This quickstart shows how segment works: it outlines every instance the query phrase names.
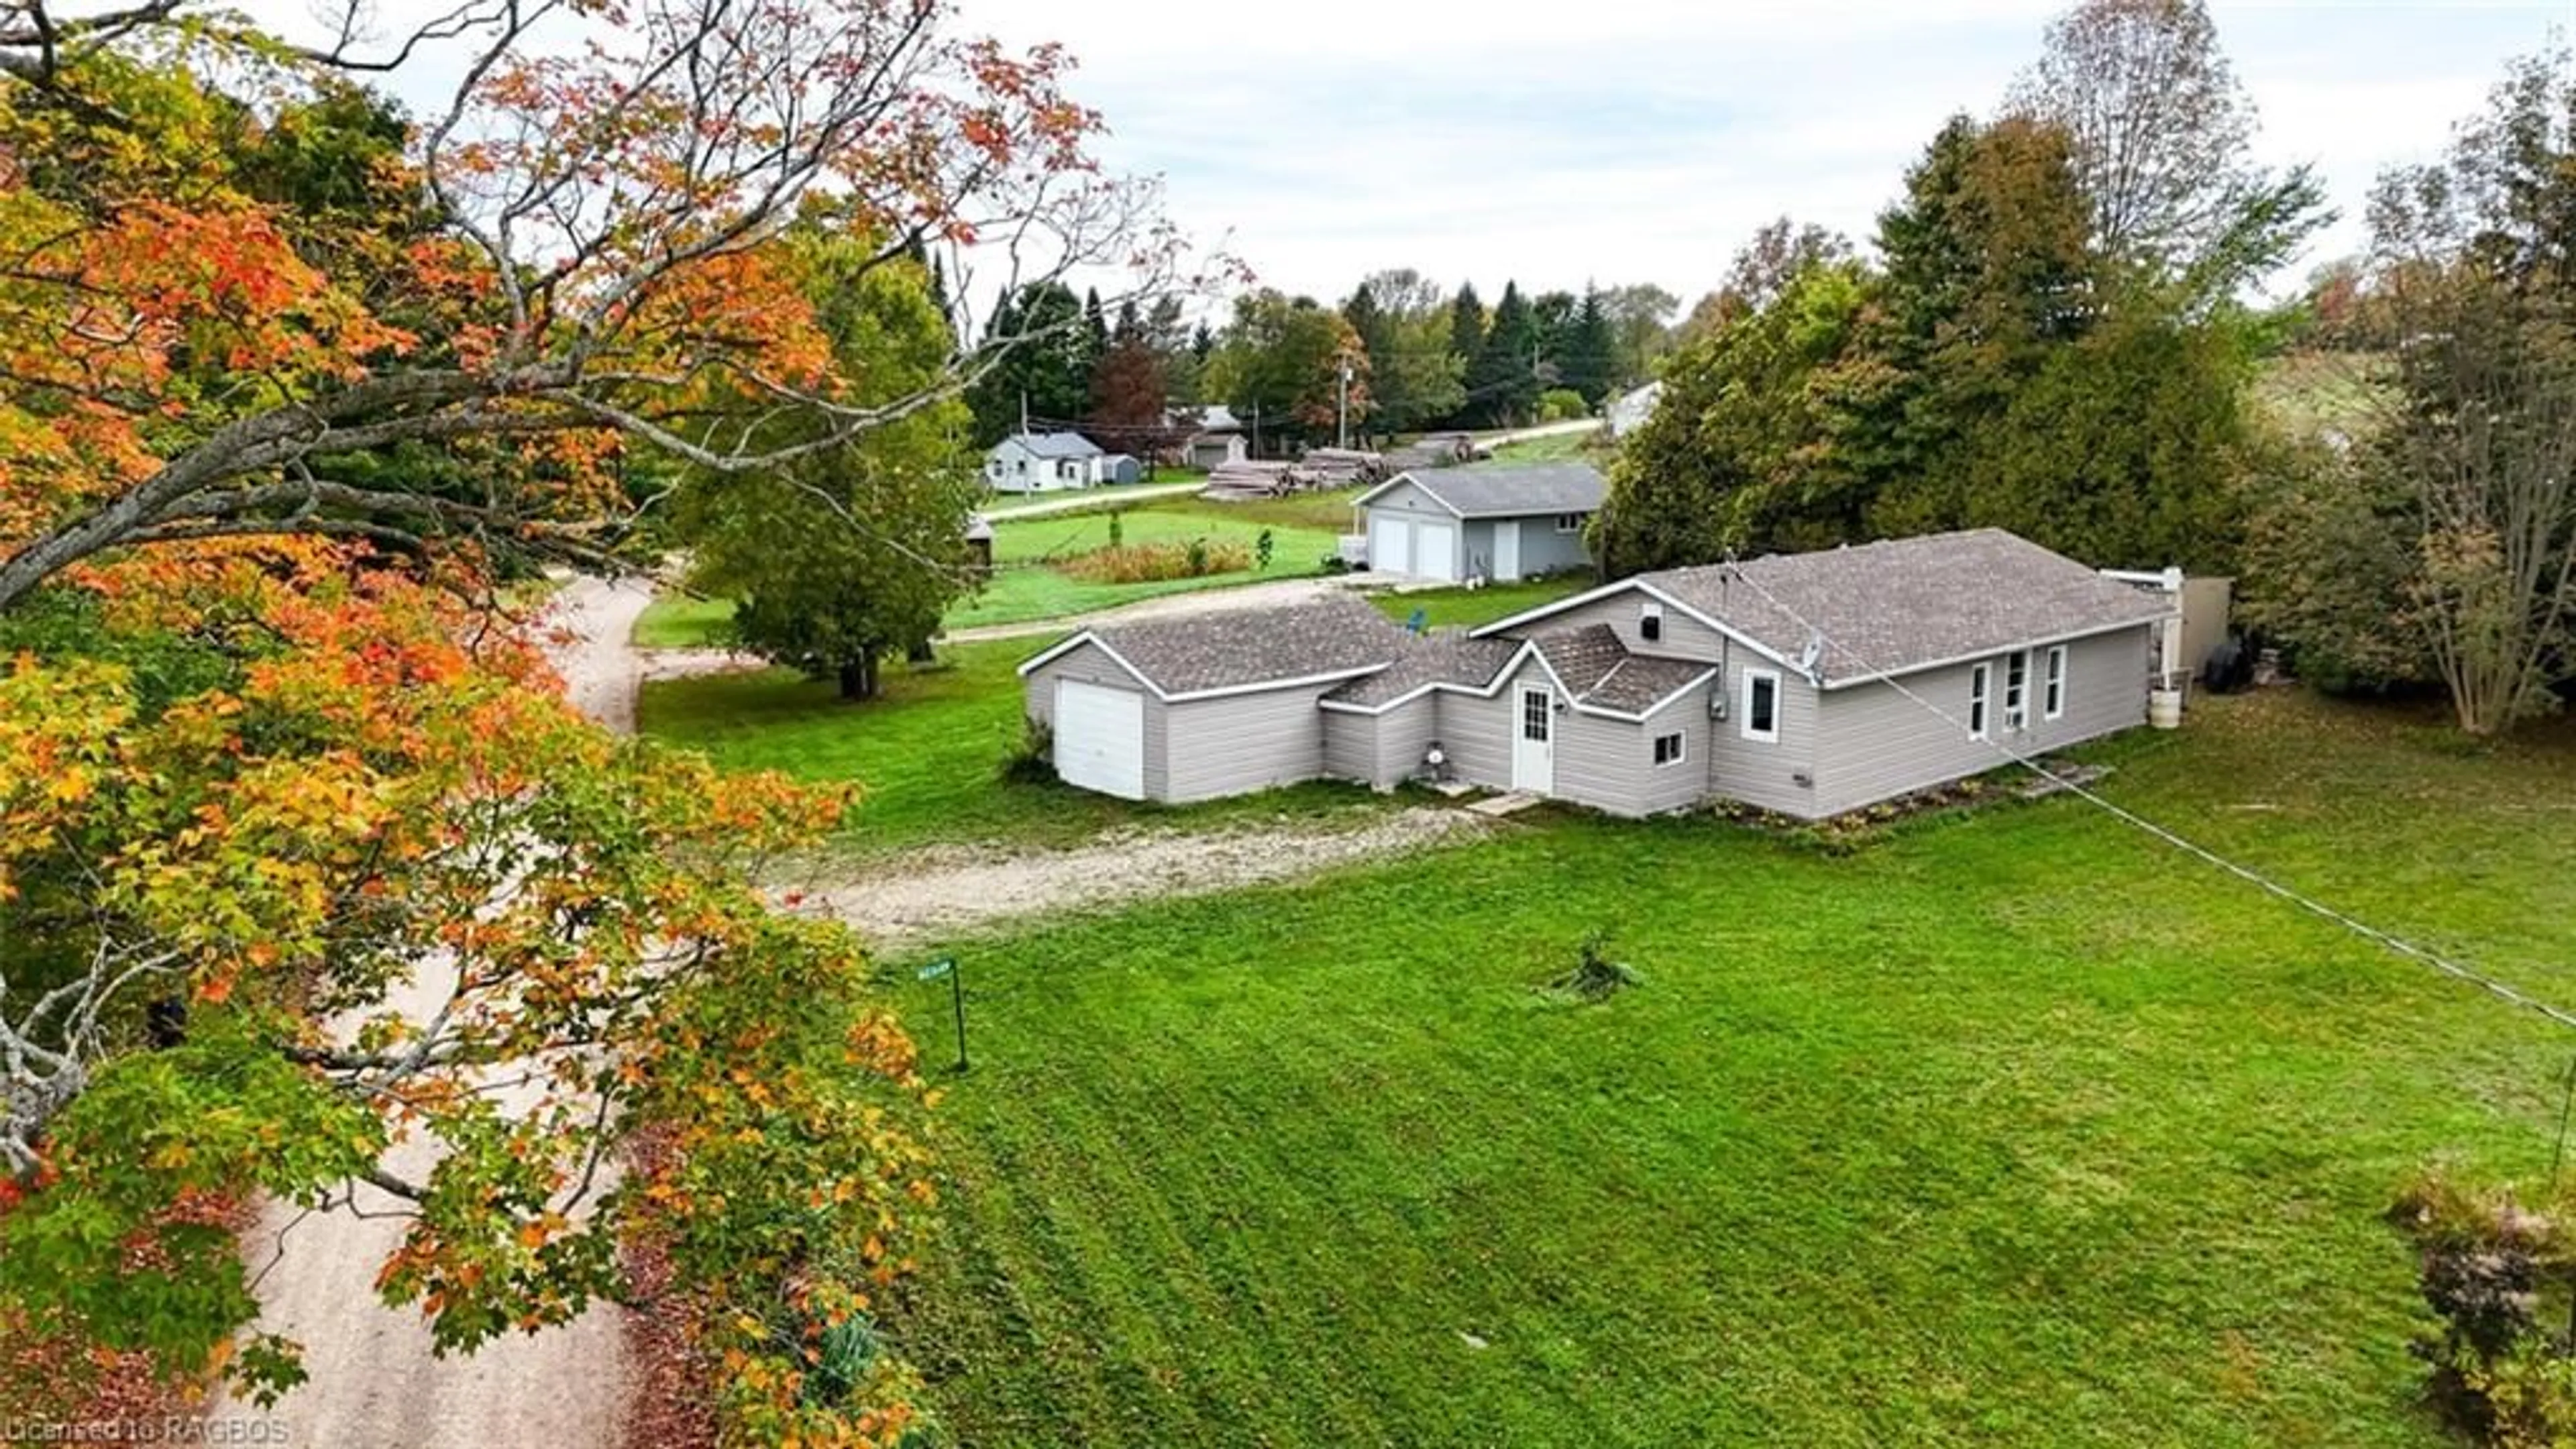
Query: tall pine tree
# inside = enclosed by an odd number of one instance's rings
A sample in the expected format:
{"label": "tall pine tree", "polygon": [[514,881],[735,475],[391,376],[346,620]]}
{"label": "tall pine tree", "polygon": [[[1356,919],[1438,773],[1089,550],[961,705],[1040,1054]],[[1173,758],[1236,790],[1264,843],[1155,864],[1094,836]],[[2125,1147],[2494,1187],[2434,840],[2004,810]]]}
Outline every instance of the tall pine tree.
{"label": "tall pine tree", "polygon": [[1496,427],[1513,427],[1534,417],[1541,383],[1538,367],[1544,345],[1538,316],[1514,282],[1508,282],[1467,376],[1470,412]]}

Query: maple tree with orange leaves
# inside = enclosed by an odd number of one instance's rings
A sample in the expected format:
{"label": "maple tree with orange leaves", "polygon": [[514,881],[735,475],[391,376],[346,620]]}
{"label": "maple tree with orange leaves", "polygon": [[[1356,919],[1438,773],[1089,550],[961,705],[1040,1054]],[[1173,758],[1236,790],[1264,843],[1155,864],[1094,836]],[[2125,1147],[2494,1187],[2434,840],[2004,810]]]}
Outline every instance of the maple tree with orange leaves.
{"label": "maple tree with orange leaves", "polygon": [[[366,1290],[422,1311],[445,1348],[566,1321],[595,1299],[627,1294],[617,1247],[650,1234],[710,1366],[721,1431],[733,1442],[896,1444],[928,1422],[917,1377],[894,1352],[849,1353],[899,1289],[935,1189],[916,1126],[928,1093],[848,931],[777,909],[760,888],[771,864],[834,828],[848,795],[733,776],[583,722],[495,586],[533,559],[615,568],[660,480],[794,482],[794,463],[940,405],[1022,339],[992,338],[915,387],[844,375],[783,239],[792,227],[854,237],[878,266],[930,248],[1005,271],[1004,284],[1114,264],[1148,291],[1181,282],[1182,251],[1143,187],[1102,174],[1085,152],[1100,120],[1063,92],[1068,58],[953,37],[936,3],[472,0],[372,50],[357,10],[325,45],[291,43],[186,0],[84,11],[20,0],[0,12],[0,1322],[276,1394],[299,1380],[296,1346],[267,1333],[222,1201],[252,1192],[317,1206],[391,1193],[409,1230]],[[364,84],[443,49],[463,78],[446,105],[409,121]],[[433,1169],[406,1177],[389,1148],[425,1135],[443,1147]],[[656,1146],[624,1176],[603,1169],[642,1133]],[[432,1013],[396,1010],[396,988],[428,991]]]}

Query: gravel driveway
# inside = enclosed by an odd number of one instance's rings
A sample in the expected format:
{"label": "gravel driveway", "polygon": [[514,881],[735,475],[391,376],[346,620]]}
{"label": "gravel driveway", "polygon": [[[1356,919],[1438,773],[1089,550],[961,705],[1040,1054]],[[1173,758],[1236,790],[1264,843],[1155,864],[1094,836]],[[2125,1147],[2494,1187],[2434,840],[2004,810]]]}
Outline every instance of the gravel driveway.
{"label": "gravel driveway", "polygon": [[[617,1449],[623,1442],[630,1371],[621,1309],[603,1304],[561,1329],[497,1339],[471,1355],[436,1357],[426,1325],[416,1309],[388,1309],[371,1290],[374,1273],[403,1237],[402,1203],[369,1187],[360,1187],[356,1207],[309,1214],[288,1203],[268,1202],[244,1245],[267,1328],[301,1342],[309,1380],[268,1411],[232,1401],[213,1408],[211,1428],[266,1419],[283,1427],[283,1444],[300,1449]],[[643,580],[608,582],[584,578],[568,584],[551,604],[553,619],[574,637],[554,650],[571,698],[584,712],[615,729],[631,732],[640,666],[627,637],[652,592]],[[433,958],[390,994],[388,1003],[417,1018],[433,1014],[452,983],[453,964]],[[439,1156],[435,1141],[413,1140],[396,1146],[388,1166],[413,1181],[423,1178]],[[500,1091],[505,1108],[527,1106]]]}

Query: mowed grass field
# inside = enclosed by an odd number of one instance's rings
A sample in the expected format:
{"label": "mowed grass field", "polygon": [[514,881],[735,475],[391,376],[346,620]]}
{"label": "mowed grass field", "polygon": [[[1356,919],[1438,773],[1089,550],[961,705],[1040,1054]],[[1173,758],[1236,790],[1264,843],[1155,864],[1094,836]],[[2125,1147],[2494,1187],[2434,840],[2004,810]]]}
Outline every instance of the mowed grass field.
{"label": "mowed grass field", "polygon": [[[1100,583],[1079,579],[1053,566],[1063,560],[1107,546],[1111,540],[1111,507],[995,523],[995,573],[982,590],[955,603],[943,621],[951,629],[1022,623],[1068,616],[1158,596],[1318,574],[1350,517],[1346,501],[1338,505],[1300,499],[1224,504],[1184,497],[1155,499],[1116,509],[1119,539],[1132,545],[1206,540],[1254,549],[1265,530],[1272,539],[1270,564],[1190,578],[1133,583]],[[633,638],[641,648],[678,648],[722,645],[733,610],[729,600],[694,599],[673,592],[655,600],[638,620]]]}
{"label": "mowed grass field", "polygon": [[[2440,1445],[2404,1346],[2413,1305],[2410,1254],[2379,1217],[2401,1182],[2435,1155],[2525,1179],[2547,1172],[2561,1081],[2576,1040],[2062,799],[1914,822],[1848,856],[1707,820],[1636,825],[1544,814],[1486,841],[1284,889],[1172,903],[961,945],[976,1058],[937,1116],[951,1175],[945,1237],[899,1330],[962,1444],[1009,1445]],[[2576,1001],[2576,735],[2564,726],[2489,754],[2407,717],[2281,693],[2201,703],[2189,730],[2114,741],[2106,793],[2374,920],[2563,1001]],[[1647,982],[1596,1007],[1553,1006],[1535,992],[1597,927]],[[904,959],[887,963],[933,1063],[950,1052],[944,988],[913,984]]]}

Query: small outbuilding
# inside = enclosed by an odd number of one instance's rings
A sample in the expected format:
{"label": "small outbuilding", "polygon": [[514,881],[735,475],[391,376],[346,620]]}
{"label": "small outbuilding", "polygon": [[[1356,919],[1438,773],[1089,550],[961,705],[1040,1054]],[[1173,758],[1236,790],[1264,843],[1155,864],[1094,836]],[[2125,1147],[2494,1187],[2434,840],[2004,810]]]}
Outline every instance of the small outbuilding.
{"label": "small outbuilding", "polygon": [[1143,466],[1140,460],[1129,454],[1113,453],[1102,456],[1098,465],[1098,481],[1104,484],[1133,484],[1143,481]]}
{"label": "small outbuilding", "polygon": [[1445,582],[1484,581],[1505,582],[1592,566],[1585,533],[1606,494],[1606,479],[1591,465],[1574,460],[1529,464],[1490,464],[1448,469],[1421,469],[1399,474],[1355,500],[1371,573]]}
{"label": "small outbuilding", "polygon": [[1325,772],[1325,694],[1354,679],[1379,672],[1404,653],[1412,637],[1357,597],[1343,595],[1278,609],[1231,609],[1178,618],[1087,628],[1021,664],[1027,715],[1052,731],[1055,770],[1064,782],[1121,798],[1178,803],[1216,798],[1319,777]]}
{"label": "small outbuilding", "polygon": [[987,451],[984,473],[987,485],[997,492],[1024,493],[1086,488],[1103,482],[1102,463],[1106,455],[1100,447],[1076,432],[1013,434]]}

